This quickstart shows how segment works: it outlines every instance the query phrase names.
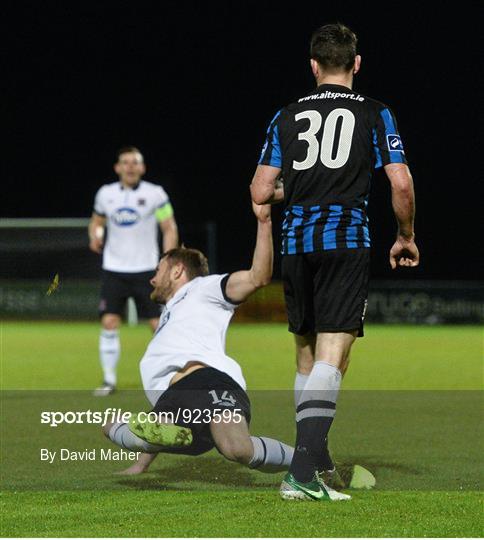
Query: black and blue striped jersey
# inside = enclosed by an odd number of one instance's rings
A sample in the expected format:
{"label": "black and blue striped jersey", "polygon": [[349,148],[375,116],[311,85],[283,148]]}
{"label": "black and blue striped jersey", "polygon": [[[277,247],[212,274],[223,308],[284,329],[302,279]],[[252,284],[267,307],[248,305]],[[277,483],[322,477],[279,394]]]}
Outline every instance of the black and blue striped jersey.
{"label": "black and blue striped jersey", "polygon": [[284,185],[284,218],[282,230],[282,254],[308,253],[337,248],[370,248],[368,227],[367,206],[373,169],[392,163],[407,163],[394,115],[388,107],[383,104],[340,85],[323,84],[312,92],[280,110],[270,123],[259,163],[281,168]]}

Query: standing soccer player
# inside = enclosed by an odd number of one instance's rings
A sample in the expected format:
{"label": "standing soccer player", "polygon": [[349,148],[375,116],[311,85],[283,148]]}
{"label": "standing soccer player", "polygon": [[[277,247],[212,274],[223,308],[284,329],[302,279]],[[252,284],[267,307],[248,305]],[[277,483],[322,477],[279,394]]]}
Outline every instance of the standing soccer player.
{"label": "standing soccer player", "polygon": [[315,30],[311,40],[311,67],[318,86],[315,90],[279,111],[270,124],[265,145],[251,187],[253,200],[258,204],[284,202],[285,217],[282,228],[282,274],[290,331],[295,334],[297,366],[295,386],[297,431],[296,448],[290,469],[281,486],[281,496],[286,499],[326,499],[323,486],[317,481],[319,472],[334,469],[327,447],[327,436],[335,415],[336,403],[342,377],[348,366],[350,349],[356,337],[363,336],[363,324],[368,292],[370,244],[366,211],[373,168],[383,167],[391,183],[393,208],[398,226],[396,241],[390,251],[391,268],[418,266],[419,253],[414,240],[414,189],[394,115],[387,106],[352,90],[353,77],[360,69],[361,57],[356,54],[356,35],[342,24],[330,24]]}
{"label": "standing soccer player", "polygon": [[[107,396],[116,389],[116,369],[120,355],[119,329],[127,298],[134,297],[139,317],[147,319],[154,332],[158,324],[159,308],[150,301],[151,290],[149,280],[155,272],[159,258],[158,235],[158,222],[163,236],[163,252],[178,246],[178,232],[172,206],[166,193],[162,187],[141,179],[146,170],[142,153],[136,147],[126,147],[119,150],[114,169],[119,178],[118,182],[103,185],[96,194],[93,213],[88,228],[91,251],[103,254],[101,298],[99,308],[102,326],[99,344],[100,360],[104,376],[103,384],[93,392],[98,396]],[[106,228],[107,238],[104,244],[104,232]]]}

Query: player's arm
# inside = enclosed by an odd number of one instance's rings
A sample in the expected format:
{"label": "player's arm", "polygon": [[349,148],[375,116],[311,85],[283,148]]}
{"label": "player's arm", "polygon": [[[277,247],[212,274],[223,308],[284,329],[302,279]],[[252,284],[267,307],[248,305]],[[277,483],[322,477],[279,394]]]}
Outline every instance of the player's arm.
{"label": "player's arm", "polygon": [[419,252],[415,242],[414,226],[415,206],[415,199],[413,181],[411,174],[407,165],[403,163],[389,163],[383,167],[391,185],[393,210],[398,224],[397,238],[390,251],[390,264],[393,270],[398,266],[411,267],[416,267],[419,263]]}
{"label": "player's arm", "polygon": [[155,214],[158,221],[163,238],[163,251],[164,253],[171,249],[178,247],[179,239],[177,223],[174,216],[173,208],[170,202],[166,202],[165,204],[156,210]]}
{"label": "player's arm", "polygon": [[177,224],[175,220],[174,216],[173,216],[160,222],[160,228],[162,232],[163,238],[163,252],[166,252],[171,249],[178,247],[179,237]]}
{"label": "player's arm", "polygon": [[106,217],[93,212],[88,226],[89,244],[89,248],[94,252],[99,254],[102,252],[103,244],[104,233],[104,229],[106,222]]}
{"label": "player's arm", "polygon": [[250,270],[236,272],[231,274],[227,282],[225,290],[226,297],[236,304],[244,301],[254,292],[258,289],[270,283],[272,275],[273,263],[273,251],[271,209],[269,205],[258,205],[253,203],[253,210],[258,222],[256,244],[253,257],[252,265]]}
{"label": "player's arm", "polygon": [[281,168],[268,165],[258,165],[250,186],[251,194],[253,202],[260,205],[263,204],[275,204],[284,201],[284,189],[281,177]]}
{"label": "player's arm", "polygon": [[275,204],[284,201],[284,188],[281,180],[282,166],[282,153],[279,135],[282,109],[273,118],[268,128],[267,133],[266,140],[262,150],[258,165],[251,183],[250,189],[253,202],[260,205],[265,204]]}

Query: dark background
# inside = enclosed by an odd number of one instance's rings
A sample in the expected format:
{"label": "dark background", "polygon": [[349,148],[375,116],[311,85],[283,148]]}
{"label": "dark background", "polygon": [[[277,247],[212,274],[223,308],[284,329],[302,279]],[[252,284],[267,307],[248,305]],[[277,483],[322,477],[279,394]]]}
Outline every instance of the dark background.
{"label": "dark background", "polygon": [[[218,226],[219,270],[232,271],[250,264],[255,231],[248,190],[269,121],[280,107],[308,92],[314,85],[309,67],[308,48],[311,31],[324,23],[342,21],[357,33],[363,62],[354,89],[388,104],[396,115],[416,187],[417,203],[416,233],[422,259],[420,268],[392,273],[386,260],[395,232],[388,180],[379,172],[373,178],[369,212],[373,242],[373,276],[430,279],[477,279],[481,243],[479,183],[482,179],[478,88],[479,66],[477,54],[481,31],[473,4],[429,5],[408,2],[360,3],[291,2],[287,4],[268,2],[207,3],[197,2],[23,2],[3,5],[4,75],[3,119],[7,137],[3,162],[2,217],[90,216],[95,191],[104,183],[115,180],[112,165],[117,148],[130,143],[142,149],[148,168],[146,179],[162,183],[172,199],[180,226],[214,220]],[[279,243],[279,209],[275,211],[276,247]]]}

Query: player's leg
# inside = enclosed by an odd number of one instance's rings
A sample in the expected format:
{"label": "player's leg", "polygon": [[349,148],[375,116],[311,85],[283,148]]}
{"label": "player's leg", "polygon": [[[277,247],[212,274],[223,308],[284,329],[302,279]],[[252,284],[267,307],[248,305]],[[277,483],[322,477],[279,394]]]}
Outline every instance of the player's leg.
{"label": "player's leg", "polygon": [[[356,253],[349,250],[336,250],[331,252],[312,254],[298,258],[304,266],[303,272],[297,269],[292,271],[293,288],[295,292],[293,302],[293,311],[298,315],[298,308],[303,315],[299,315],[299,320],[303,320],[306,326],[318,333],[315,349],[315,362],[298,403],[296,416],[297,426],[296,448],[288,479],[301,484],[311,483],[314,479],[317,471],[332,465],[327,446],[327,436],[335,414],[336,402],[342,376],[340,369],[345,369],[351,346],[361,326],[364,302],[367,293],[368,271],[368,252]],[[307,289],[311,289],[312,310],[308,308]],[[301,283],[301,276],[306,277]]]}
{"label": "player's leg", "polygon": [[[297,407],[297,434],[296,449],[290,471],[297,480],[304,482],[309,481],[315,469],[321,469],[322,460],[325,456],[321,451],[321,440],[326,440],[336,412],[336,403],[343,373],[347,368],[351,346],[358,335],[362,335],[362,324],[368,289],[369,250],[336,250],[331,252],[309,255],[306,262],[313,268],[314,328],[318,332],[315,350],[315,363]],[[322,466],[326,469],[332,464],[327,451],[328,462]]]}
{"label": "player's leg", "polygon": [[101,318],[101,329],[99,339],[99,352],[100,362],[103,374],[103,383],[94,392],[94,396],[106,396],[114,392],[117,382],[117,366],[119,361],[121,350],[119,331],[121,324],[121,316],[116,313],[104,313]]}
{"label": "player's leg", "polygon": [[155,422],[148,419],[149,427],[146,423],[141,430],[137,429],[136,423],[108,423],[102,427],[104,435],[117,445],[128,450],[150,454],[155,454],[177,448],[178,449],[190,446],[192,442],[192,437],[191,430],[187,428],[178,426],[167,422],[162,418],[160,422]]}
{"label": "player's leg", "polygon": [[[296,351],[297,370],[295,380],[294,392],[295,408],[297,409],[304,388],[314,365],[316,341],[316,335],[314,331],[315,324],[314,301],[314,268],[309,259],[303,255],[283,256],[282,263],[282,274],[286,307],[289,324],[289,331],[294,334]],[[321,452],[319,469],[333,468],[327,447],[327,441],[321,439]]]}
{"label": "player's leg", "polygon": [[103,373],[103,384],[94,391],[94,395],[99,396],[105,396],[111,394],[115,389],[117,382],[117,366],[120,358],[121,348],[119,334],[119,329],[121,325],[122,315],[127,298],[126,285],[121,275],[113,272],[103,271],[101,294],[101,298],[99,308],[99,312],[101,319],[101,330],[99,340],[99,348],[100,362]]}
{"label": "player's leg", "polygon": [[282,258],[282,275],[286,308],[289,325],[289,331],[295,335],[296,363],[296,371],[294,385],[294,397],[296,407],[301,392],[307,382],[307,378],[312,368],[314,361],[315,344],[316,336],[314,332],[314,313],[312,283],[313,278],[311,268],[306,262],[304,256],[294,255],[287,255]]}
{"label": "player's leg", "polygon": [[[297,369],[294,392],[295,406],[297,410],[304,389],[315,362],[316,342],[316,335],[309,333],[303,336],[295,335],[297,365]],[[321,450],[321,456],[319,462],[318,469],[332,485],[342,487],[343,483],[337,472],[330,455],[328,444],[328,438],[326,437],[323,442]],[[340,370],[343,378],[349,363],[349,353],[342,363]]]}
{"label": "player's leg", "polygon": [[316,335],[310,332],[302,336],[295,334],[296,358],[297,367],[294,386],[294,398],[296,409],[298,404],[302,390],[303,390],[314,364],[314,359],[316,340]]}
{"label": "player's leg", "polygon": [[[139,439],[136,435],[133,441],[130,441],[130,449],[125,446],[126,442],[124,441],[125,437],[123,431],[129,428],[113,429],[114,423],[107,423],[103,428],[104,435],[110,440],[119,446],[126,449],[132,450],[134,445],[135,451],[141,451],[137,449],[146,442],[138,440]],[[146,472],[158,454],[156,453],[145,453],[143,449],[142,452],[136,462],[128,468],[114,474],[127,475],[137,475]],[[122,425],[127,426],[127,423]],[[129,434],[129,435],[131,439],[131,434]]]}
{"label": "player's leg", "polygon": [[[336,410],[336,402],[341,383],[342,375],[339,368],[343,364],[356,337],[357,331],[352,332],[332,333],[318,333],[315,354],[316,360],[298,404],[296,416],[297,430],[297,448],[291,471],[299,481],[307,482],[321,466],[321,456],[322,442],[327,438]],[[321,467],[326,470],[332,468],[330,462]]]}
{"label": "player's leg", "polygon": [[287,471],[291,462],[294,449],[290,446],[280,441],[271,438],[250,436],[246,418],[240,417],[239,421],[234,419],[228,422],[211,422],[210,427],[211,435],[218,450],[226,459],[246,465],[250,468],[272,473],[283,471]]}
{"label": "player's leg", "polygon": [[97,395],[107,395],[115,389],[117,381],[117,366],[119,361],[121,349],[119,334],[119,329],[121,325],[121,316],[115,313],[105,313],[101,319],[101,331],[99,341],[99,350],[101,365],[103,373],[103,385],[106,386],[106,392],[98,391]]}

